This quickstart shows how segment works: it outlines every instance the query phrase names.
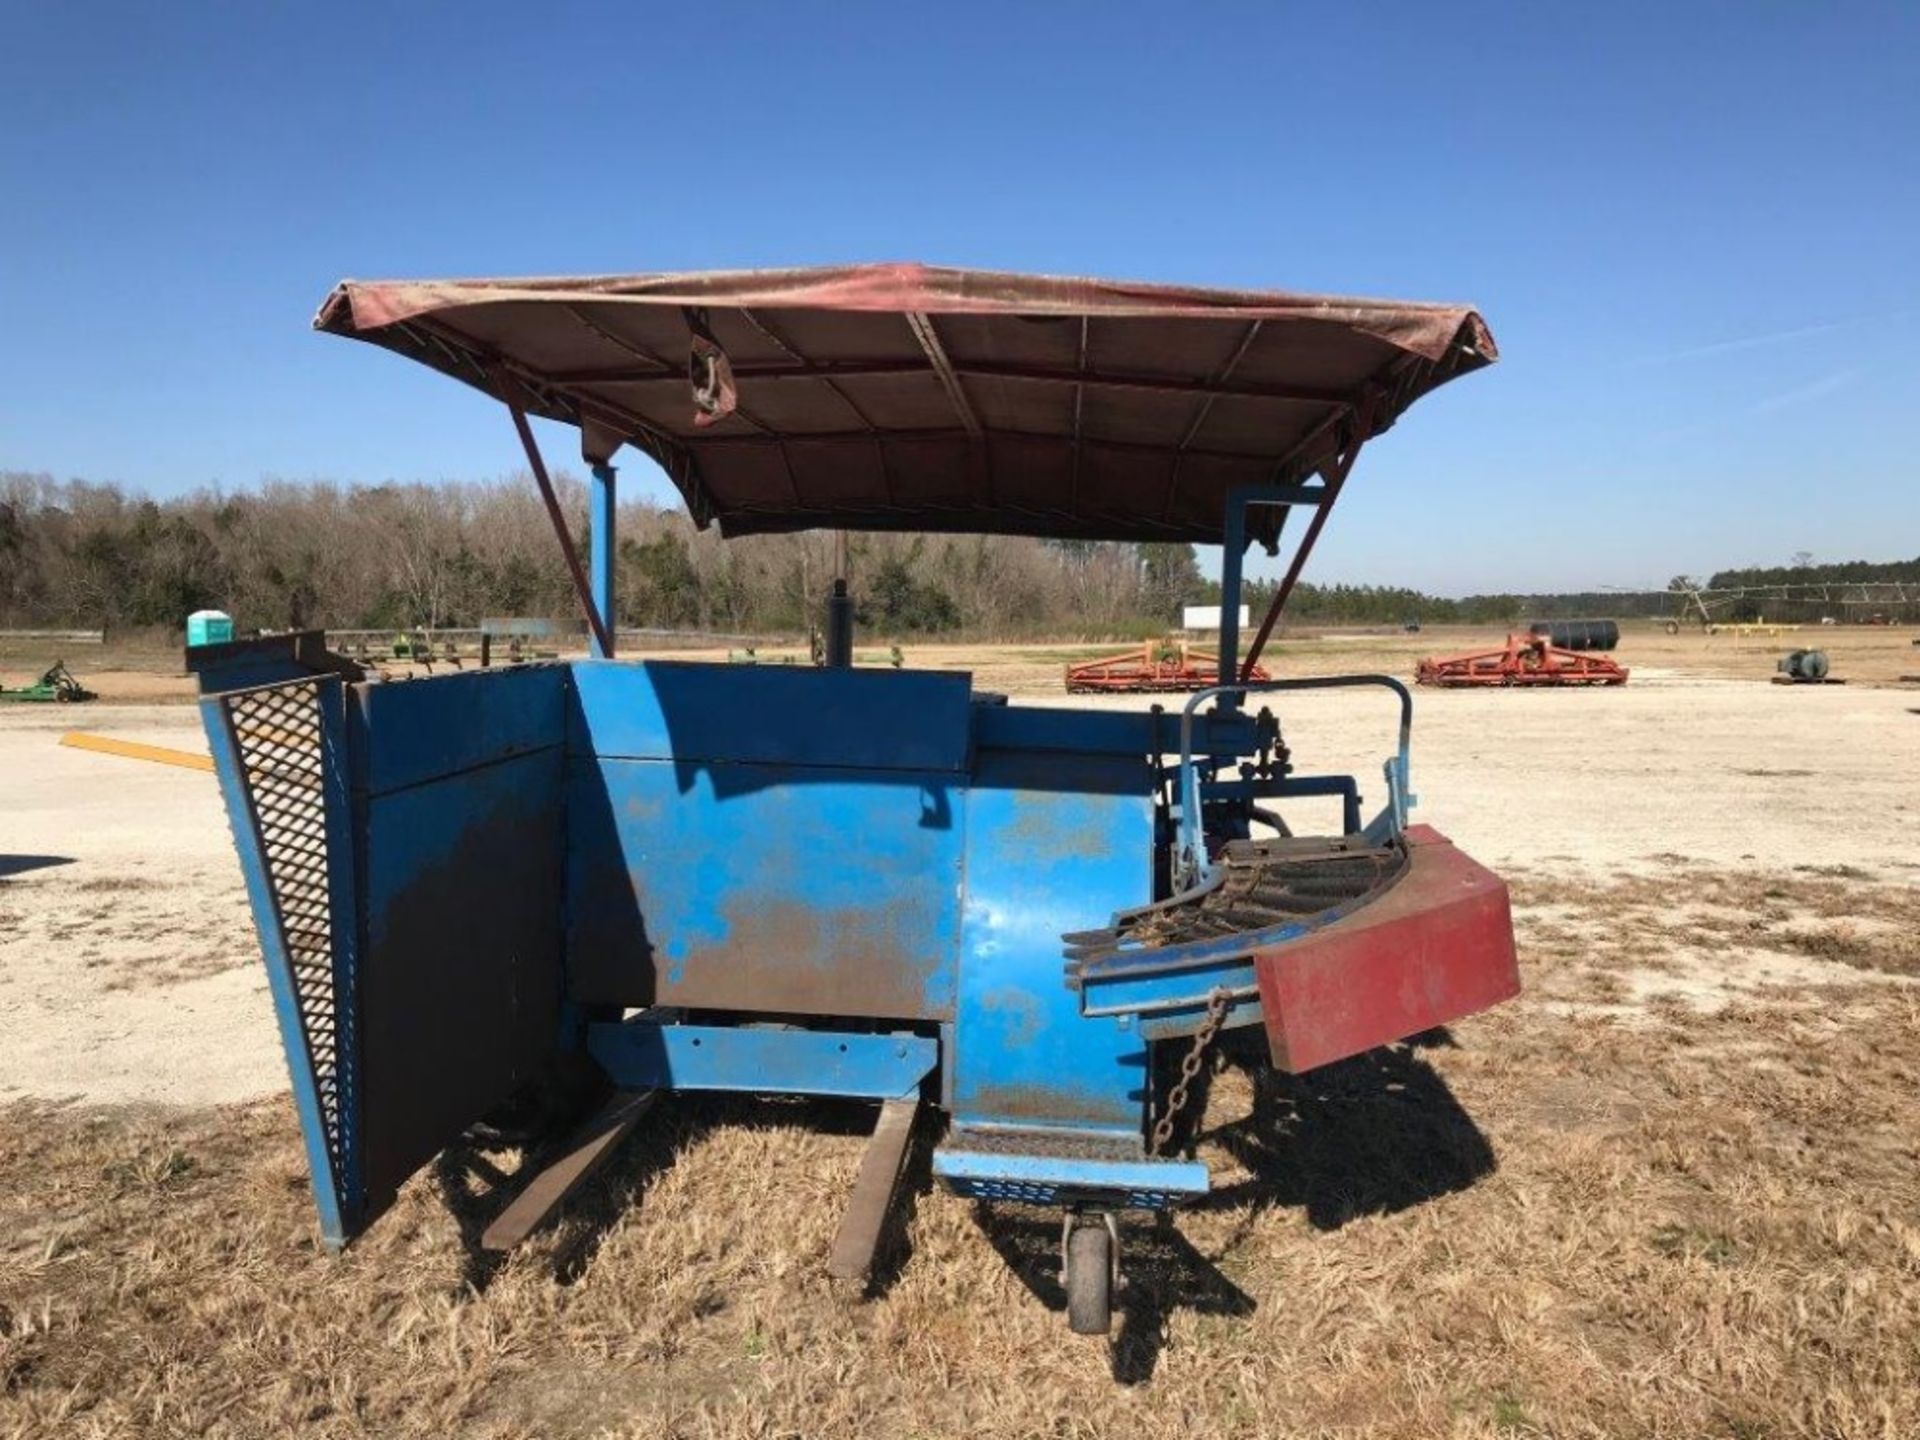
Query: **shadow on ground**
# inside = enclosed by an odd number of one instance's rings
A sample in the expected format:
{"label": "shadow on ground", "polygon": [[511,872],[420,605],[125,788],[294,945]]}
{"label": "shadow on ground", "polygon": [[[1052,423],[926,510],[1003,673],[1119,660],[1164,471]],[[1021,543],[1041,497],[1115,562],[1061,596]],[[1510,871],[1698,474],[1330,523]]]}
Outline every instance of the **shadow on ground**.
{"label": "shadow on ground", "polygon": [[1301,1207],[1314,1227],[1331,1231],[1361,1216],[1393,1213],[1466,1188],[1494,1170],[1496,1159],[1487,1138],[1419,1050],[1452,1046],[1448,1032],[1435,1030],[1404,1047],[1383,1048],[1295,1077],[1268,1069],[1263,1042],[1257,1051],[1237,1045],[1225,1054],[1223,1063],[1245,1071],[1254,1096],[1249,1113],[1203,1137],[1221,1145],[1252,1174],[1215,1191],[1195,1206],[1204,1210],[1262,1209],[1274,1206]]}
{"label": "shadow on ground", "polygon": [[[1378,1050],[1298,1077],[1271,1071],[1261,1035],[1224,1046],[1218,1068],[1243,1071],[1253,1094],[1249,1112],[1197,1137],[1225,1149],[1248,1173],[1184,1209],[1237,1215],[1240,1221],[1214,1255],[1204,1254],[1180,1233],[1177,1215],[1122,1227],[1125,1287],[1115,1298],[1122,1317],[1111,1348],[1114,1378],[1122,1384],[1145,1383],[1156,1369],[1169,1314],[1184,1306],[1205,1315],[1246,1316],[1257,1303],[1219,1268],[1266,1210],[1298,1207],[1315,1228],[1332,1231],[1361,1216],[1393,1213],[1469,1187],[1496,1167],[1494,1154],[1485,1136],[1418,1050],[1453,1044],[1446,1032],[1436,1030],[1405,1046]],[[979,1205],[975,1217],[986,1237],[1041,1303],[1063,1313],[1067,1298],[1059,1276],[1060,1217],[1056,1212]],[[1203,1113],[1217,1070],[1205,1070],[1195,1083],[1191,1112]]]}
{"label": "shadow on ground", "polygon": [[[566,1200],[546,1225],[561,1227],[561,1237],[551,1256],[555,1280],[570,1285],[586,1273],[611,1228],[641,1200],[649,1186],[707,1133],[717,1129],[787,1129],[799,1122],[820,1135],[869,1135],[876,1107],[866,1102],[772,1097],[685,1094],[655,1108],[581,1188]],[[571,1127],[557,1124],[512,1174],[502,1169],[498,1159],[510,1149],[489,1138],[471,1135],[442,1152],[434,1163],[435,1184],[458,1226],[465,1257],[463,1280],[477,1292],[485,1290],[509,1256],[481,1247],[482,1233],[525,1183],[564,1148]],[[897,1277],[905,1255],[888,1255],[892,1268],[876,1271],[875,1289]],[[888,1225],[897,1250],[905,1219],[893,1217]],[[904,1195],[895,1210],[910,1212],[911,1203]]]}
{"label": "shadow on ground", "polygon": [[35,854],[0,854],[0,881],[37,870],[74,863],[73,857]]}
{"label": "shadow on ground", "polygon": [[[1177,1215],[1126,1224],[1122,1229],[1124,1284],[1115,1301],[1121,1318],[1110,1348],[1114,1378],[1122,1384],[1144,1384],[1156,1370],[1169,1316],[1180,1307],[1215,1316],[1245,1317],[1257,1303],[1219,1268],[1268,1209],[1299,1208],[1314,1228],[1333,1231],[1361,1216],[1390,1214],[1469,1187],[1496,1167],[1491,1145],[1420,1050],[1453,1043],[1439,1030],[1400,1047],[1382,1049],[1297,1077],[1271,1070],[1260,1035],[1223,1045],[1216,1065],[1197,1076],[1190,1112],[1201,1115],[1219,1074],[1243,1072],[1252,1099],[1244,1114],[1196,1137],[1225,1150],[1246,1173],[1185,1208],[1238,1217],[1229,1236],[1209,1256],[1180,1233]],[[568,1285],[585,1273],[613,1226],[681,1155],[714,1128],[790,1128],[798,1119],[816,1133],[865,1136],[872,1130],[874,1109],[863,1103],[712,1095],[679,1097],[657,1110],[564,1207],[564,1233],[552,1256],[554,1278]],[[434,1173],[466,1247],[466,1283],[483,1291],[506,1258],[480,1248],[481,1233],[546,1157],[537,1150],[513,1176],[496,1163],[497,1149],[472,1139],[444,1151]],[[981,1231],[1016,1276],[1049,1309],[1064,1313],[1067,1298],[1060,1277],[1061,1214],[1058,1210],[983,1204],[973,1210]],[[921,1117],[865,1294],[877,1298],[892,1289],[912,1257],[908,1231],[915,1205],[931,1189],[930,1156],[936,1126]]]}

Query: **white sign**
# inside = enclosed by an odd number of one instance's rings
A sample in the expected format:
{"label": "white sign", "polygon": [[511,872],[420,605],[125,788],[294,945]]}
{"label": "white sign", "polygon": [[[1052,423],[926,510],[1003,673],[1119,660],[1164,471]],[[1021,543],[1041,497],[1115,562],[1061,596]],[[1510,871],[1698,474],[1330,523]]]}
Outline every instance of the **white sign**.
{"label": "white sign", "polygon": [[[1217,632],[1221,628],[1223,606],[1183,606],[1182,628],[1189,631]],[[1239,609],[1238,626],[1244,631],[1250,624],[1249,606],[1241,605]]]}

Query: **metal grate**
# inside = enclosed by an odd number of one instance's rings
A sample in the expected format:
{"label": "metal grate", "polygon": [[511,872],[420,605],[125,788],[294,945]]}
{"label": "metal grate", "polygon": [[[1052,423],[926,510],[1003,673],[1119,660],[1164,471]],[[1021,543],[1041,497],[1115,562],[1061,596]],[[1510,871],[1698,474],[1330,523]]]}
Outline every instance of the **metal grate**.
{"label": "metal grate", "polygon": [[327,802],[330,757],[319,680],[305,680],[229,694],[220,702],[236,753],[259,857],[272,897],[273,917],[290,972],[291,989],[336,1187],[341,1185],[353,1109],[344,1055],[352,1054],[352,1006],[342,1002],[336,965],[330,881]]}
{"label": "metal grate", "polygon": [[[949,1179],[947,1183],[955,1193],[967,1198],[1038,1205],[1065,1204],[1065,1188],[1052,1183],[1002,1178],[971,1177],[963,1179]],[[1129,1190],[1121,1192],[1074,1191],[1075,1194],[1098,1194],[1109,1203],[1119,1208],[1152,1210],[1171,1209],[1178,1203],[1178,1197],[1166,1192],[1142,1190]]]}

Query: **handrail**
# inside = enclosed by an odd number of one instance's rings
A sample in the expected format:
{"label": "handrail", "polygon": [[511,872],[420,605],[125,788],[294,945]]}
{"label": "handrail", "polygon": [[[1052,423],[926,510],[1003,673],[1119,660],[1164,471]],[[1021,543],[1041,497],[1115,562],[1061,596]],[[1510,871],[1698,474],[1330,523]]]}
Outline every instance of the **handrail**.
{"label": "handrail", "polygon": [[1382,686],[1400,697],[1400,716],[1397,752],[1384,763],[1389,802],[1381,814],[1362,831],[1371,838],[1396,837],[1403,828],[1413,799],[1408,788],[1413,700],[1410,690],[1399,680],[1381,673],[1243,682],[1217,686],[1195,693],[1183,708],[1181,723],[1181,755],[1179,777],[1181,805],[1177,834],[1175,872],[1189,879],[1190,887],[1204,884],[1211,872],[1202,829],[1198,774],[1193,752],[1193,718],[1203,702],[1228,693],[1240,695],[1310,689]]}

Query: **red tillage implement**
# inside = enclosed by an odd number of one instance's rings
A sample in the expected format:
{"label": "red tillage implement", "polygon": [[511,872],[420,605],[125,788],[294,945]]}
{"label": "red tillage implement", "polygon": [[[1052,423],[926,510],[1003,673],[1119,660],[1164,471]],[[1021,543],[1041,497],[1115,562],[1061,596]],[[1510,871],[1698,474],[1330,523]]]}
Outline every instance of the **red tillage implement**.
{"label": "red tillage implement", "polygon": [[1503,648],[1419,661],[1415,676],[1419,684],[1447,687],[1547,685],[1620,685],[1626,683],[1630,671],[1605,656],[1591,652],[1576,652],[1552,646],[1541,636],[1509,634]]}
{"label": "red tillage implement", "polygon": [[[1068,693],[1125,692],[1198,692],[1220,685],[1218,654],[1179,643],[1172,645],[1147,644],[1136,650],[1068,667],[1065,682]],[[1241,680],[1263,682],[1272,677],[1256,663]]]}

